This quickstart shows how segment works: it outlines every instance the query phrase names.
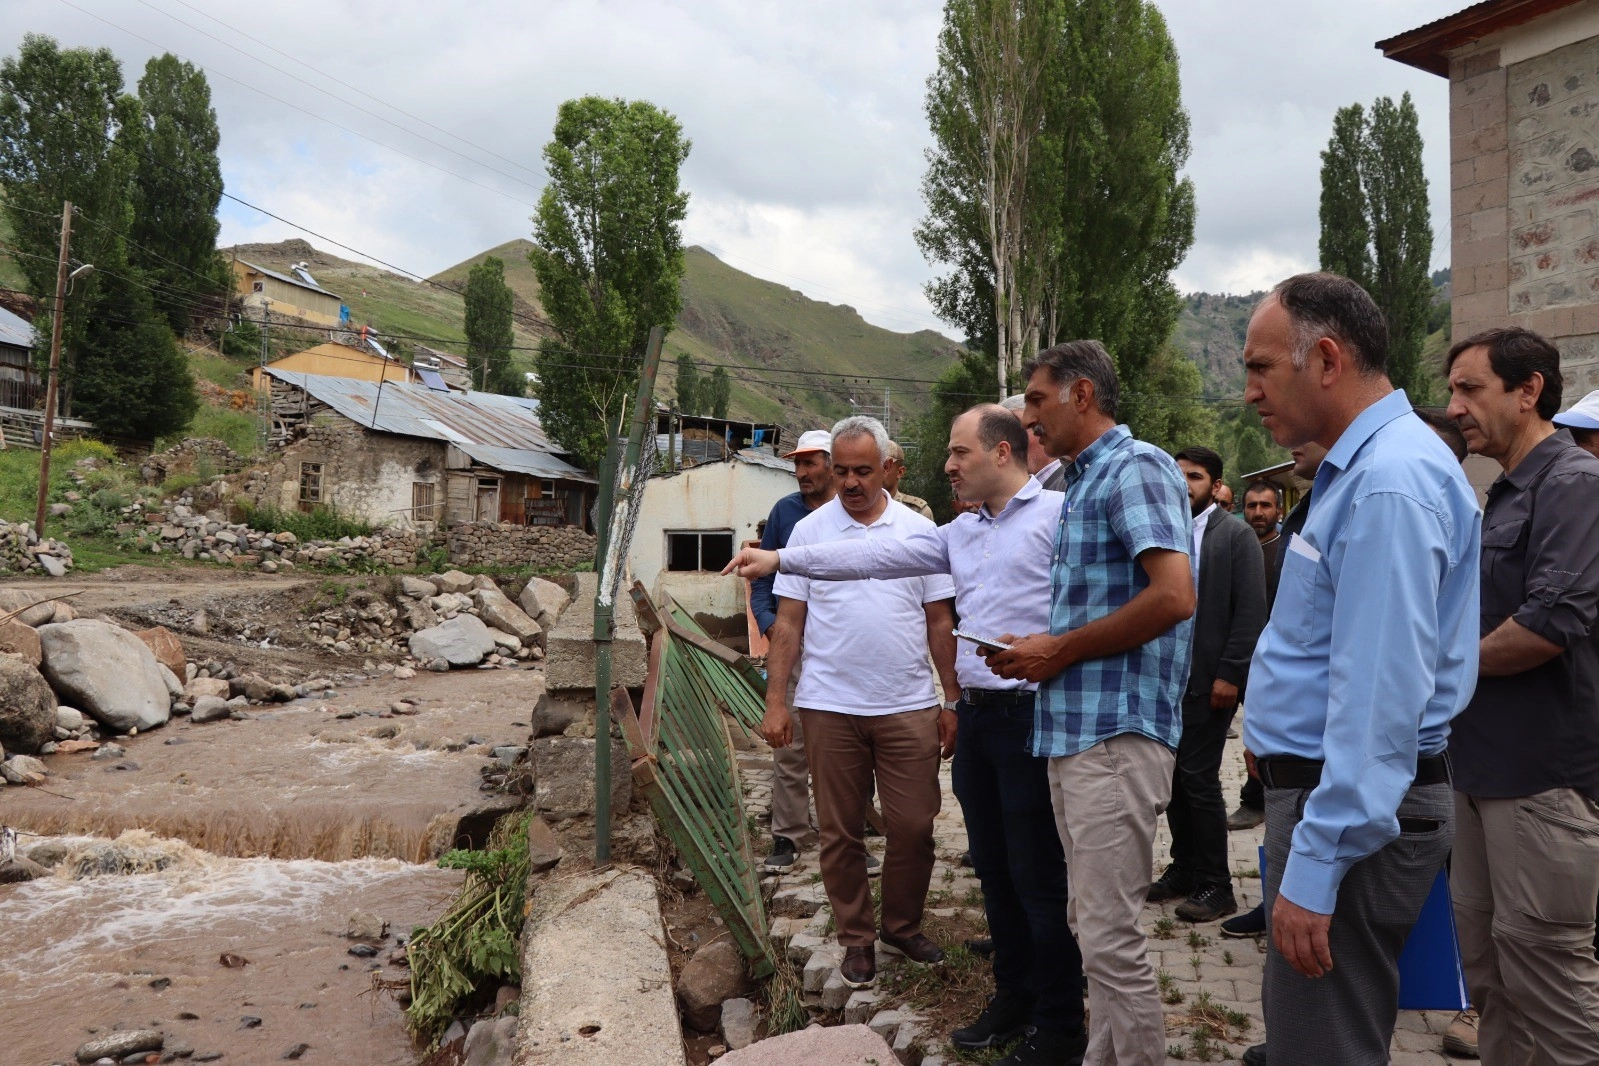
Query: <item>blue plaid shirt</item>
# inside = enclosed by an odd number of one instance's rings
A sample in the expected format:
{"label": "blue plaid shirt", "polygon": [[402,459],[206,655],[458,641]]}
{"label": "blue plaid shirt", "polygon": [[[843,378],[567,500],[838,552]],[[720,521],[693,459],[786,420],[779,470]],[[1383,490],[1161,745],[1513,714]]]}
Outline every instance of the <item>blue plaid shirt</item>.
{"label": "blue plaid shirt", "polygon": [[[1126,426],[1118,424],[1065,465],[1065,502],[1057,531],[1052,572],[1051,635],[1063,634],[1116,611],[1150,583],[1135,558],[1150,548],[1190,553],[1192,518],[1186,487],[1175,461],[1157,447],[1133,439]],[[1053,757],[1073,755],[1122,733],[1139,733],[1176,750],[1181,731],[1181,695],[1189,674],[1192,621],[1186,620],[1146,644],[1115,655],[1080,662],[1041,684],[1035,710],[1033,754]]]}

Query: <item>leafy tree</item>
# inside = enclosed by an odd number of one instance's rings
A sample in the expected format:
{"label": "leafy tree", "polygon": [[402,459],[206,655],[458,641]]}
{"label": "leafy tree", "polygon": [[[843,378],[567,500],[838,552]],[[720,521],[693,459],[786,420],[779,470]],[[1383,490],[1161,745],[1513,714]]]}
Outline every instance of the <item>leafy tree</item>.
{"label": "leafy tree", "polygon": [[217,213],[224,187],[217,153],[220,137],[205,73],[169,53],[149,60],[137,87],[143,108],[144,145],[137,162],[131,193],[132,213],[128,257],[156,287],[154,301],[176,334],[184,334],[195,310],[223,310],[233,283],[230,268],[215,249],[219,228]]}
{"label": "leafy tree", "polygon": [[1217,433],[1217,414],[1202,400],[1203,378],[1198,366],[1168,344],[1160,350],[1148,366],[1141,385],[1143,391],[1124,396],[1119,415],[1137,437],[1172,453],[1194,445],[1214,447]]}
{"label": "leafy tree", "polygon": [[717,366],[712,372],[701,399],[701,403],[712,417],[725,419],[728,415],[731,392],[731,379],[725,367]]}
{"label": "leafy tree", "polygon": [[519,396],[525,394],[525,383],[512,364],[511,351],[514,342],[513,325],[513,294],[504,280],[504,262],[497,257],[489,256],[471,268],[464,296],[465,310],[464,329],[467,340],[467,357],[470,379],[482,391]]}
{"label": "leafy tree", "polygon": [[680,413],[693,415],[701,413],[702,395],[698,369],[690,355],[685,352],[679,355],[676,362],[676,402]]}
{"label": "leafy tree", "polygon": [[[1099,338],[1116,358],[1127,392],[1147,390],[1146,369],[1174,328],[1182,304],[1169,277],[1193,242],[1193,186],[1179,175],[1189,153],[1189,120],[1181,101],[1178,59],[1164,20],[1149,0],[1013,0],[1001,18],[987,1],[948,0],[938,71],[929,81],[927,108],[934,141],[922,190],[929,211],[915,234],[925,257],[951,270],[927,288],[939,316],[962,330],[971,346],[997,357],[1003,346],[998,316],[1021,310],[1021,330],[1041,347],[1069,338]],[[1042,124],[1029,141],[1027,182],[1021,195],[1023,246],[1015,278],[1025,295],[1019,300],[1006,293],[1011,281],[997,273],[986,160],[999,162],[1019,135],[1010,133],[994,150],[984,138],[978,87],[996,83],[982,80],[982,56],[1019,47],[959,43],[978,33],[1018,34],[1022,25],[1046,95]],[[1008,114],[1033,115],[1018,102]],[[1004,344],[1013,347],[1014,330],[1006,326]]]}
{"label": "leafy tree", "polygon": [[1377,99],[1368,114],[1358,104],[1338,110],[1333,135],[1322,156],[1321,267],[1346,275],[1366,287],[1383,311],[1390,331],[1389,377],[1417,403],[1428,403],[1436,387],[1436,373],[1422,363],[1422,353],[1432,312],[1433,287],[1429,273],[1433,237],[1417,112],[1407,92],[1397,106],[1388,96]]}
{"label": "leafy tree", "polygon": [[938,521],[947,521],[954,516],[950,486],[943,469],[946,459],[950,426],[959,414],[975,404],[994,400],[993,363],[988,355],[968,349],[962,353],[959,361],[945,370],[932,388],[932,401],[928,410],[902,427],[900,441],[906,445],[907,469],[902,489],[927,500]]}
{"label": "leafy tree", "polygon": [[149,440],[188,426],[198,408],[198,398],[190,368],[163,316],[154,307],[148,289],[131,275],[105,276],[89,301],[88,313],[94,322],[76,353],[73,387],[74,415],[92,422],[103,433]]}
{"label": "leafy tree", "polygon": [[618,426],[636,383],[639,366],[651,327],[671,328],[681,305],[679,287],[684,268],[680,229],[689,197],[679,189],[679,169],[691,147],[675,117],[649,103],[591,96],[563,103],[543,156],[549,179],[534,217],[535,248],[529,254],[540,285],[542,302],[559,338],[543,345],[535,360],[542,419],[552,438],[583,461],[596,466],[604,455],[608,428]]}
{"label": "leafy tree", "polygon": [[1221,417],[1217,433],[1216,450],[1222,454],[1228,482],[1240,493],[1245,486],[1245,475],[1258,471],[1285,461],[1289,458],[1289,453],[1274,443],[1253,407],[1234,408]]}

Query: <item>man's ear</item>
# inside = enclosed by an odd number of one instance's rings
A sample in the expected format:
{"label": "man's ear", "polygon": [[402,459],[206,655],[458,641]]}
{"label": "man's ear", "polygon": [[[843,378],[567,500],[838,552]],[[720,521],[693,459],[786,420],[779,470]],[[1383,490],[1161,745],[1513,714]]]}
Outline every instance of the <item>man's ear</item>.
{"label": "man's ear", "polygon": [[1545,385],[1544,377],[1540,372],[1534,371],[1529,376],[1518,388],[1520,394],[1518,398],[1518,405],[1521,411],[1533,410],[1537,404]]}

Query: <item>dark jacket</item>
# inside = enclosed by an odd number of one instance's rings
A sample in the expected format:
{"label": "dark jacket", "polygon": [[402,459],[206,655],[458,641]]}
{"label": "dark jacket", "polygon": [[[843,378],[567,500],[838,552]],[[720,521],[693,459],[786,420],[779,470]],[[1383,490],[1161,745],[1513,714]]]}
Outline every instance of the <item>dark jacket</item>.
{"label": "dark jacket", "polygon": [[1191,669],[1185,711],[1208,715],[1210,693],[1215,680],[1220,679],[1238,687],[1242,699],[1255,646],[1267,619],[1265,573],[1262,552],[1253,529],[1236,516],[1218,509],[1208,518],[1201,546],[1197,603],[1194,619]]}
{"label": "dark jacket", "polygon": [[[763,550],[778,550],[786,546],[795,525],[810,512],[801,493],[797,491],[777,501],[770,511],[760,544]],[[760,632],[765,635],[777,619],[777,598],[774,593],[775,575],[768,575],[754,580],[751,585],[750,606]]]}

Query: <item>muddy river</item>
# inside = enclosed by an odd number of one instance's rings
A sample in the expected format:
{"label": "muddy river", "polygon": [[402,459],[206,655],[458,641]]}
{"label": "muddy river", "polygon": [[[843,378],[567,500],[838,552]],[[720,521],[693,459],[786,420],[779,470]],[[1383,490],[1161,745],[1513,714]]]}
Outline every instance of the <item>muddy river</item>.
{"label": "muddy river", "polygon": [[[77,1046],[116,1029],[159,1028],[200,1055],[220,1051],[222,1063],[274,1063],[304,1044],[298,1062],[411,1065],[421,1060],[391,996],[375,990],[376,979],[403,979],[408,971],[390,961],[397,940],[442,911],[461,877],[430,861],[451,845],[478,841],[506,801],[479,790],[492,746],[524,744],[542,677],[527,671],[469,671],[371,682],[339,691],[335,698],[264,710],[247,720],[193,725],[183,718],[143,736],[120,739],[125,756],[95,761],[86,753],[48,757],[52,777],[43,789],[0,789],[0,821],[22,831],[18,852],[53,841],[67,853],[50,878],[0,889],[0,1061],[9,1066],[73,1062]],[[389,924],[389,935],[372,958],[350,954],[349,919],[361,910]],[[415,700],[415,714],[392,716],[390,706],[401,698]]]}

